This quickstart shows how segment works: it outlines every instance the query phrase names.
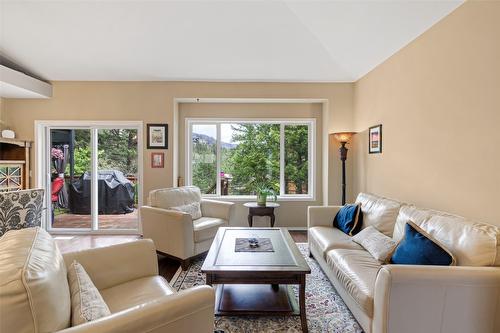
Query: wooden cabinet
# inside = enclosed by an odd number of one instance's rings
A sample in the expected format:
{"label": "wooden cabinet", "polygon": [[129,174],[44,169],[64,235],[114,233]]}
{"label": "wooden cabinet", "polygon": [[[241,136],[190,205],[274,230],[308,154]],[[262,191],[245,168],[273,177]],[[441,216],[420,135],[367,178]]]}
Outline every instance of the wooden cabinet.
{"label": "wooden cabinet", "polygon": [[30,188],[31,184],[31,173],[30,154],[31,142],[21,140],[0,138],[0,192],[20,190]]}

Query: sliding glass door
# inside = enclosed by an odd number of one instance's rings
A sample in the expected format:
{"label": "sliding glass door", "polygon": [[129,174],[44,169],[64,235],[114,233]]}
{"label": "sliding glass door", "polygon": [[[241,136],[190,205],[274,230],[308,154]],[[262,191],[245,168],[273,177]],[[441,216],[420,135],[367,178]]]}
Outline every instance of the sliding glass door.
{"label": "sliding glass door", "polygon": [[91,156],[92,145],[91,142],[91,130],[80,128],[53,128],[48,133],[50,138],[47,153],[50,151],[47,168],[48,185],[47,194],[50,193],[50,207],[46,210],[50,212],[49,221],[51,221],[50,227],[53,229],[82,229],[91,230],[92,226],[91,203],[91,189],[90,182],[86,181],[90,178],[92,169]]}
{"label": "sliding glass door", "polygon": [[122,229],[137,230],[138,226],[138,193],[139,189],[138,172],[138,151],[137,140],[138,136],[137,129],[131,129],[111,128],[97,130],[98,140],[98,191],[97,200],[99,217],[98,222],[99,229]]}
{"label": "sliding glass door", "polygon": [[43,155],[45,182],[44,186],[47,190],[46,207],[45,224],[48,230],[58,232],[115,232],[136,233],[140,231],[138,213],[138,208],[141,201],[141,148],[142,124],[91,124],[87,126],[78,121],[74,126],[60,126],[48,125],[44,127],[45,135]]}

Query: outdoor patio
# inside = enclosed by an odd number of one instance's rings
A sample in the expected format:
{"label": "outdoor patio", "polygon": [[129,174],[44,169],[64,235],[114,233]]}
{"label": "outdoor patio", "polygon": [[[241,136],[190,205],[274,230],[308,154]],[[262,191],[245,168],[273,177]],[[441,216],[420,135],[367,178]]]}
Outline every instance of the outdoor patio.
{"label": "outdoor patio", "polygon": [[[99,215],[99,229],[137,229],[138,223],[138,216],[137,209],[134,209],[134,211],[127,214]],[[91,228],[91,215],[82,215],[65,213],[55,216],[52,228]]]}

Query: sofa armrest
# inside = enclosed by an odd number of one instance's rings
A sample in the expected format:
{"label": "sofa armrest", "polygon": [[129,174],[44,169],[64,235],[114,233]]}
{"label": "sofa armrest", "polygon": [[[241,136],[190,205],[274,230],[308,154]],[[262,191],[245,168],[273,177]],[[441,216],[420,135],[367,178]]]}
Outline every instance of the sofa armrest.
{"label": "sofa armrest", "polygon": [[155,247],[151,240],[138,240],[136,241],[104,247],[62,254],[67,267],[75,260],[81,264],[85,269],[98,289],[108,288],[128,281],[143,277],[157,275],[158,271],[157,257]]}
{"label": "sofa armrest", "polygon": [[202,215],[204,216],[220,218],[230,222],[232,212],[234,208],[234,203],[230,202],[211,200],[203,199],[201,202],[201,207]]}
{"label": "sofa armrest", "polygon": [[498,318],[500,317],[500,268],[496,267],[433,266],[397,265],[385,265],[380,270],[377,276],[375,285],[374,300],[373,333],[384,332],[405,332],[409,333],[418,332],[486,332],[491,333],[500,331]]}
{"label": "sofa armrest", "polygon": [[186,213],[177,211],[148,206],[141,206],[140,212],[143,234],[144,238],[151,238],[153,241],[158,251],[174,256],[181,259],[185,259],[194,255],[194,236],[193,223],[191,215]]}
{"label": "sofa armrest", "polygon": [[333,221],[337,213],[343,206],[309,206],[308,209],[307,219],[308,227],[309,228],[316,226],[332,226]]}
{"label": "sofa armrest", "polygon": [[108,333],[139,333],[146,332],[150,333],[169,332],[189,333],[193,332],[206,333],[213,333],[214,325],[214,304],[215,300],[213,288],[206,286],[197,286],[171,295],[165,296],[149,302],[121,311],[100,319],[60,331],[60,333],[89,333],[93,332]]}

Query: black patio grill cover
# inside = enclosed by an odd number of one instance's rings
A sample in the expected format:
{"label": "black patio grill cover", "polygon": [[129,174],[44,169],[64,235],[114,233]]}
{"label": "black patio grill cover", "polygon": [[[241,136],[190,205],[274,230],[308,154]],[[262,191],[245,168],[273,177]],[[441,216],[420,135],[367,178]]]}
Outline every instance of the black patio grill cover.
{"label": "black patio grill cover", "polygon": [[[115,170],[104,170],[98,172],[98,214],[124,214],[133,212],[134,208],[134,187],[131,181],[126,178],[121,171]],[[91,173],[87,171],[76,181],[71,184],[69,194],[69,204],[71,213],[76,214],[91,214]]]}

